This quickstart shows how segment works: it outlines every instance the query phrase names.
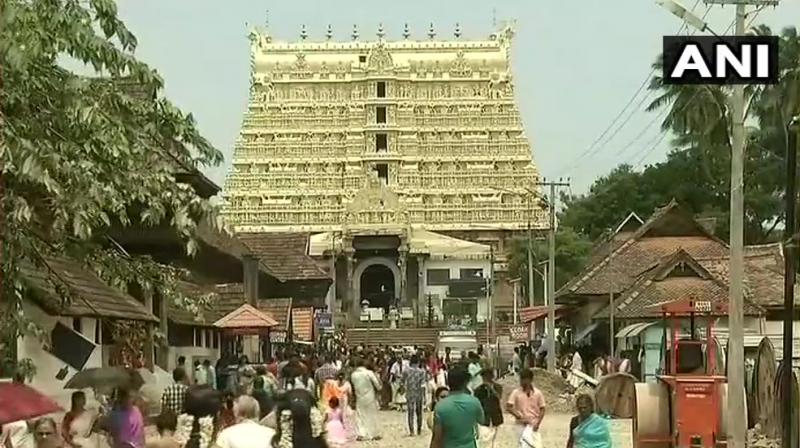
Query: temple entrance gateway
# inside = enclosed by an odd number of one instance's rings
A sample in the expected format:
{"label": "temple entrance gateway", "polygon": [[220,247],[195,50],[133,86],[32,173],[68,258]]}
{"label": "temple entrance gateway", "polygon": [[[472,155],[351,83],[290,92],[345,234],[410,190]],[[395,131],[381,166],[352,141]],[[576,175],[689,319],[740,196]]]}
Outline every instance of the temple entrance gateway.
{"label": "temple entrance gateway", "polygon": [[366,268],[361,276],[361,303],[368,302],[370,308],[379,308],[388,309],[394,302],[395,279],[392,270],[385,266],[380,264],[374,264]]}
{"label": "temple entrance gateway", "polygon": [[354,296],[360,307],[362,302],[367,301],[370,308],[383,308],[385,312],[400,295],[400,283],[401,273],[396,261],[388,257],[374,256],[365,259],[359,262],[353,276]]}

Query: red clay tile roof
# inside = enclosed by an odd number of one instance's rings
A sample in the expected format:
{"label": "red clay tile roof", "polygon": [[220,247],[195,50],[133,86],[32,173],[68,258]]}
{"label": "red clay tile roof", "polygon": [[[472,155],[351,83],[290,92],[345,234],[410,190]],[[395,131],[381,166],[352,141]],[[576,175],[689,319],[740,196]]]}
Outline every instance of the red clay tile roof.
{"label": "red clay tile roof", "polygon": [[[531,306],[522,308],[519,311],[520,323],[527,323],[547,317],[549,311],[547,306]],[[556,316],[557,318],[563,315],[567,310],[563,305],[556,305]]]}
{"label": "red clay tile roof", "polygon": [[229,329],[254,328],[270,328],[278,326],[278,322],[266,313],[260,311],[251,305],[246,303],[220,319],[214,323],[214,327]]}
{"label": "red clay tile roof", "polygon": [[307,255],[307,248],[309,235],[305,233],[241,233],[236,236],[244,242],[269,270],[271,274],[281,281],[292,280],[321,279],[329,279],[329,275],[315,263],[313,259]]}
{"label": "red clay tile roof", "polygon": [[[104,282],[87,268],[81,266],[78,261],[66,257],[46,256],[42,266],[35,266],[29,262],[20,263],[23,278],[33,290],[32,298],[46,311],[53,315],[80,317],[108,318],[157,322],[158,318],[151,313],[141,302]],[[52,283],[62,285],[71,295],[72,302],[64,304],[64,299]]]}
{"label": "red clay tile roof", "polygon": [[610,293],[621,293],[631,286],[641,274],[660,263],[663,258],[672,255],[677,249],[683,249],[696,259],[703,258],[727,256],[728,250],[724,242],[710,234],[689,215],[680,209],[674,200],[666,206],[655,211],[651,217],[609,255],[599,256],[579,274],[572,279],[558,291],[557,296],[606,295]]}
{"label": "red clay tile roof", "polygon": [[[727,278],[721,278],[705,268],[703,264],[692,258],[688,252],[679,250],[671,256],[666,258],[658,265],[642,275],[633,286],[623,293],[615,302],[615,317],[621,319],[639,319],[659,316],[658,310],[653,307],[665,303],[688,299],[718,303],[728,303]],[[762,309],[751,301],[748,294],[745,299],[745,315],[759,315],[763,313]],[[593,317],[609,318],[609,311],[607,306]]]}
{"label": "red clay tile roof", "polygon": [[263,312],[269,315],[278,322],[277,330],[288,331],[292,306],[292,298],[272,298],[268,299],[258,299],[258,309]]}
{"label": "red clay tile roof", "polygon": [[294,338],[296,340],[307,342],[311,342],[313,339],[314,313],[314,309],[310,307],[303,308],[296,308],[292,309],[292,326]]}
{"label": "red clay tile roof", "polygon": [[[776,268],[772,261],[757,254],[752,257],[748,256],[745,260],[745,295],[754,303],[766,308],[783,308],[784,280],[783,267]],[[717,277],[727,283],[729,276],[729,257],[703,260],[699,262]],[[795,304],[800,306],[800,289],[795,289]]]}

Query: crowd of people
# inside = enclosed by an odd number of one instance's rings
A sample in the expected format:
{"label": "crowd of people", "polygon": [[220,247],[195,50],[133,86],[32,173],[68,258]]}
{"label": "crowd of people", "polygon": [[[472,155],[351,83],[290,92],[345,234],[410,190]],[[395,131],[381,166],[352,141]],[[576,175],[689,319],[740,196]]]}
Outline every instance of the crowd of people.
{"label": "crowd of people", "polygon": [[[213,365],[209,362],[195,363],[190,376],[184,359],[180,359],[172,374],[174,382],[163,390],[160,400],[160,414],[147,419],[133,389],[117,388],[108,408],[98,414],[86,410],[86,396],[79,390],[73,394],[71,408],[59,426],[47,417],[29,425],[31,440],[7,438],[0,448],[99,448],[105,446],[116,448],[323,448],[346,448],[358,441],[380,440],[383,435],[380,410],[394,409],[407,413],[407,436],[415,438],[428,432],[430,448],[460,448],[495,447],[499,428],[506,424],[512,424],[521,448],[542,448],[539,430],[546,413],[545,395],[533,385],[533,372],[521,361],[515,367],[519,384],[504,401],[502,387],[494,379],[500,372],[481,351],[455,354],[446,348],[442,356],[425,348],[378,347],[370,349],[359,347],[351,351],[339,350],[323,353],[289,350],[262,364],[252,364],[243,356]],[[578,399],[578,415],[572,422],[569,448],[610,448],[609,432],[601,417],[595,418],[590,396]],[[159,436],[146,438],[145,427],[154,422]],[[504,422],[509,414],[514,422]]]}

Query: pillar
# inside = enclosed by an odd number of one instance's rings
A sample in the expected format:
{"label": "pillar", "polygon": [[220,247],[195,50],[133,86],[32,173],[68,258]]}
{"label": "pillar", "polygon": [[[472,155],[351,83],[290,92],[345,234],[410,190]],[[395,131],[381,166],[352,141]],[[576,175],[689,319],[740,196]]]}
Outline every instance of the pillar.
{"label": "pillar", "polygon": [[169,370],[171,357],[170,352],[169,336],[168,305],[168,299],[164,298],[163,296],[159,295],[157,303],[158,307],[159,327],[159,331],[163,336],[157,355],[156,363],[164,370]]}
{"label": "pillar", "polygon": [[418,290],[416,307],[415,312],[415,319],[419,327],[423,324],[427,311],[427,300],[425,292],[425,283],[426,281],[424,265],[424,257],[420,255],[416,257],[418,269]]}
{"label": "pillar", "polygon": [[408,296],[407,292],[408,282],[407,274],[408,258],[407,245],[403,244],[398,248],[398,266],[400,270],[400,297],[397,298],[399,307],[408,305]]}
{"label": "pillar", "polygon": [[259,278],[259,259],[251,255],[245,255],[242,257],[244,292],[244,296],[248,303],[253,306],[257,306],[257,299],[259,295],[259,286],[258,282]]}
{"label": "pillar", "polygon": [[352,245],[352,239],[343,240],[344,251],[346,262],[346,295],[350,309],[350,316],[353,323],[358,322],[361,312],[360,297],[356,297],[354,286],[355,253],[355,251]]}
{"label": "pillar", "polygon": [[[146,340],[143,352],[144,358],[144,365],[148,370],[153,371],[155,359],[155,335],[154,328],[155,324],[151,322],[146,322]],[[152,290],[147,290],[143,292],[145,306],[147,310],[156,315],[158,315],[153,305],[153,295]],[[161,320],[167,319],[167,314],[161,314]]]}

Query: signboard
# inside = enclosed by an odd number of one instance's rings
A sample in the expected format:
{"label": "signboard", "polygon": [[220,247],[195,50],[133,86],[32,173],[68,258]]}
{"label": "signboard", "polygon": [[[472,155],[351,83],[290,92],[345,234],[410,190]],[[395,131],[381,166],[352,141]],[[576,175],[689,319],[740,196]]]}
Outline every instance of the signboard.
{"label": "signboard", "polygon": [[316,314],[317,326],[320,328],[333,328],[333,319],[331,313],[323,312],[319,312]]}
{"label": "signboard", "polygon": [[473,330],[457,330],[453,331],[439,331],[439,337],[476,337],[476,332]]}
{"label": "signboard", "polygon": [[273,343],[286,343],[286,340],[287,332],[283,331],[271,331],[270,334],[270,342]]}
{"label": "signboard", "polygon": [[698,302],[694,302],[695,307],[695,311],[700,312],[711,312],[712,308],[712,303],[709,301],[696,301]]}
{"label": "signboard", "polygon": [[519,324],[517,325],[513,325],[509,327],[509,331],[511,340],[517,342],[528,342],[530,339],[530,324]]}

